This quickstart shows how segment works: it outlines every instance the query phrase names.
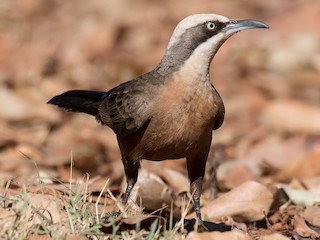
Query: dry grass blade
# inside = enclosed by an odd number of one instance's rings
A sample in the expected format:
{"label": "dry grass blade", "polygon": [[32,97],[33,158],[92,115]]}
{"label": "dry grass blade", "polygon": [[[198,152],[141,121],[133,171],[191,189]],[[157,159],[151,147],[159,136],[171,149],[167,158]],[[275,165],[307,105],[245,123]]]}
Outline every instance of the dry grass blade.
{"label": "dry grass blade", "polygon": [[[95,204],[96,216],[96,220],[98,224],[100,223],[100,219],[98,209],[98,205],[100,201],[100,199],[102,196],[102,195],[104,192],[109,182],[109,179],[107,179],[107,182],[106,180],[105,184],[100,192],[100,193],[97,200]],[[102,217],[102,214],[101,215]]]}

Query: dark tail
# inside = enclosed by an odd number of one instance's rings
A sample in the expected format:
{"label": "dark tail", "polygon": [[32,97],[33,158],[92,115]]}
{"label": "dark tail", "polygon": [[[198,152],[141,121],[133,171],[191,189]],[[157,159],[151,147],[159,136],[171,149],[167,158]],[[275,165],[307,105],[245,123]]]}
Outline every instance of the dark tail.
{"label": "dark tail", "polygon": [[48,104],[52,104],[70,111],[81,112],[96,116],[98,115],[98,108],[101,101],[107,96],[107,92],[97,91],[76,90],[72,90],[63,93],[54,97],[50,100],[49,99]]}

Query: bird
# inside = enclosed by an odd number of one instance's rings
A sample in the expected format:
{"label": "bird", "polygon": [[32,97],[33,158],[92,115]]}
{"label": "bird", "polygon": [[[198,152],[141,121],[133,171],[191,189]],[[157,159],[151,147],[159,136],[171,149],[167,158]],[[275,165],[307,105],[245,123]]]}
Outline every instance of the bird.
{"label": "bird", "polygon": [[160,63],[152,70],[129,81],[123,83],[107,91],[79,90],[70,90],[52,98],[47,102],[69,111],[86,113],[95,117],[98,122],[111,128],[116,134],[126,177],[127,184],[122,199],[122,204],[127,205],[130,194],[137,180],[141,160],[162,161],[161,160],[186,158],[188,175],[190,182],[190,191],[197,219],[202,222],[200,199],[206,162],[211,145],[213,130],[220,128],[224,120],[225,108],[221,97],[210,80],[209,69],[213,58],[223,43],[234,34],[243,30],[257,28],[269,28],[267,24],[259,20],[247,19],[229,19],[223,15],[211,14],[197,14],[189,16],[180,21],[175,28]]}

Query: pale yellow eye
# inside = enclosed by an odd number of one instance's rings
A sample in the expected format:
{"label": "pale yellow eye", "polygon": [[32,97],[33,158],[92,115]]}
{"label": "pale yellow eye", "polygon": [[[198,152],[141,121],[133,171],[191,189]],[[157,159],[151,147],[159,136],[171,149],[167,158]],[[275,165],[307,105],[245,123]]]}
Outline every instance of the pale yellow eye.
{"label": "pale yellow eye", "polygon": [[215,23],[211,22],[209,22],[207,23],[207,27],[209,30],[213,30],[215,27],[216,26]]}

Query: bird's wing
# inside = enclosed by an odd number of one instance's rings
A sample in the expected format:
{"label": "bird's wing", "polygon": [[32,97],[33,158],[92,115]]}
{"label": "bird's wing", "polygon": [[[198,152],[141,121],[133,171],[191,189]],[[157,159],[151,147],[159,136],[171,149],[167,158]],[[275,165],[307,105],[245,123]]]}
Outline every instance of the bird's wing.
{"label": "bird's wing", "polygon": [[224,104],[220,95],[211,83],[212,88],[215,96],[217,109],[217,113],[215,119],[215,121],[213,126],[213,130],[216,130],[221,127],[224,121],[225,111],[225,109]]}
{"label": "bird's wing", "polygon": [[[99,119],[102,123],[107,125],[112,128],[117,135],[122,136],[126,136],[138,130],[146,123],[150,120],[150,116],[145,111],[150,102],[152,98],[152,94],[149,93],[150,89],[146,86],[148,83],[144,81],[137,80],[133,80],[122,84],[109,91],[107,96],[104,101],[102,101],[99,107]],[[148,91],[147,93],[146,88]]]}
{"label": "bird's wing", "polygon": [[216,117],[216,119],[213,126],[213,130],[218,130],[216,129],[220,128],[223,123],[225,114],[225,109],[223,103],[220,105],[220,109],[219,107]]}

